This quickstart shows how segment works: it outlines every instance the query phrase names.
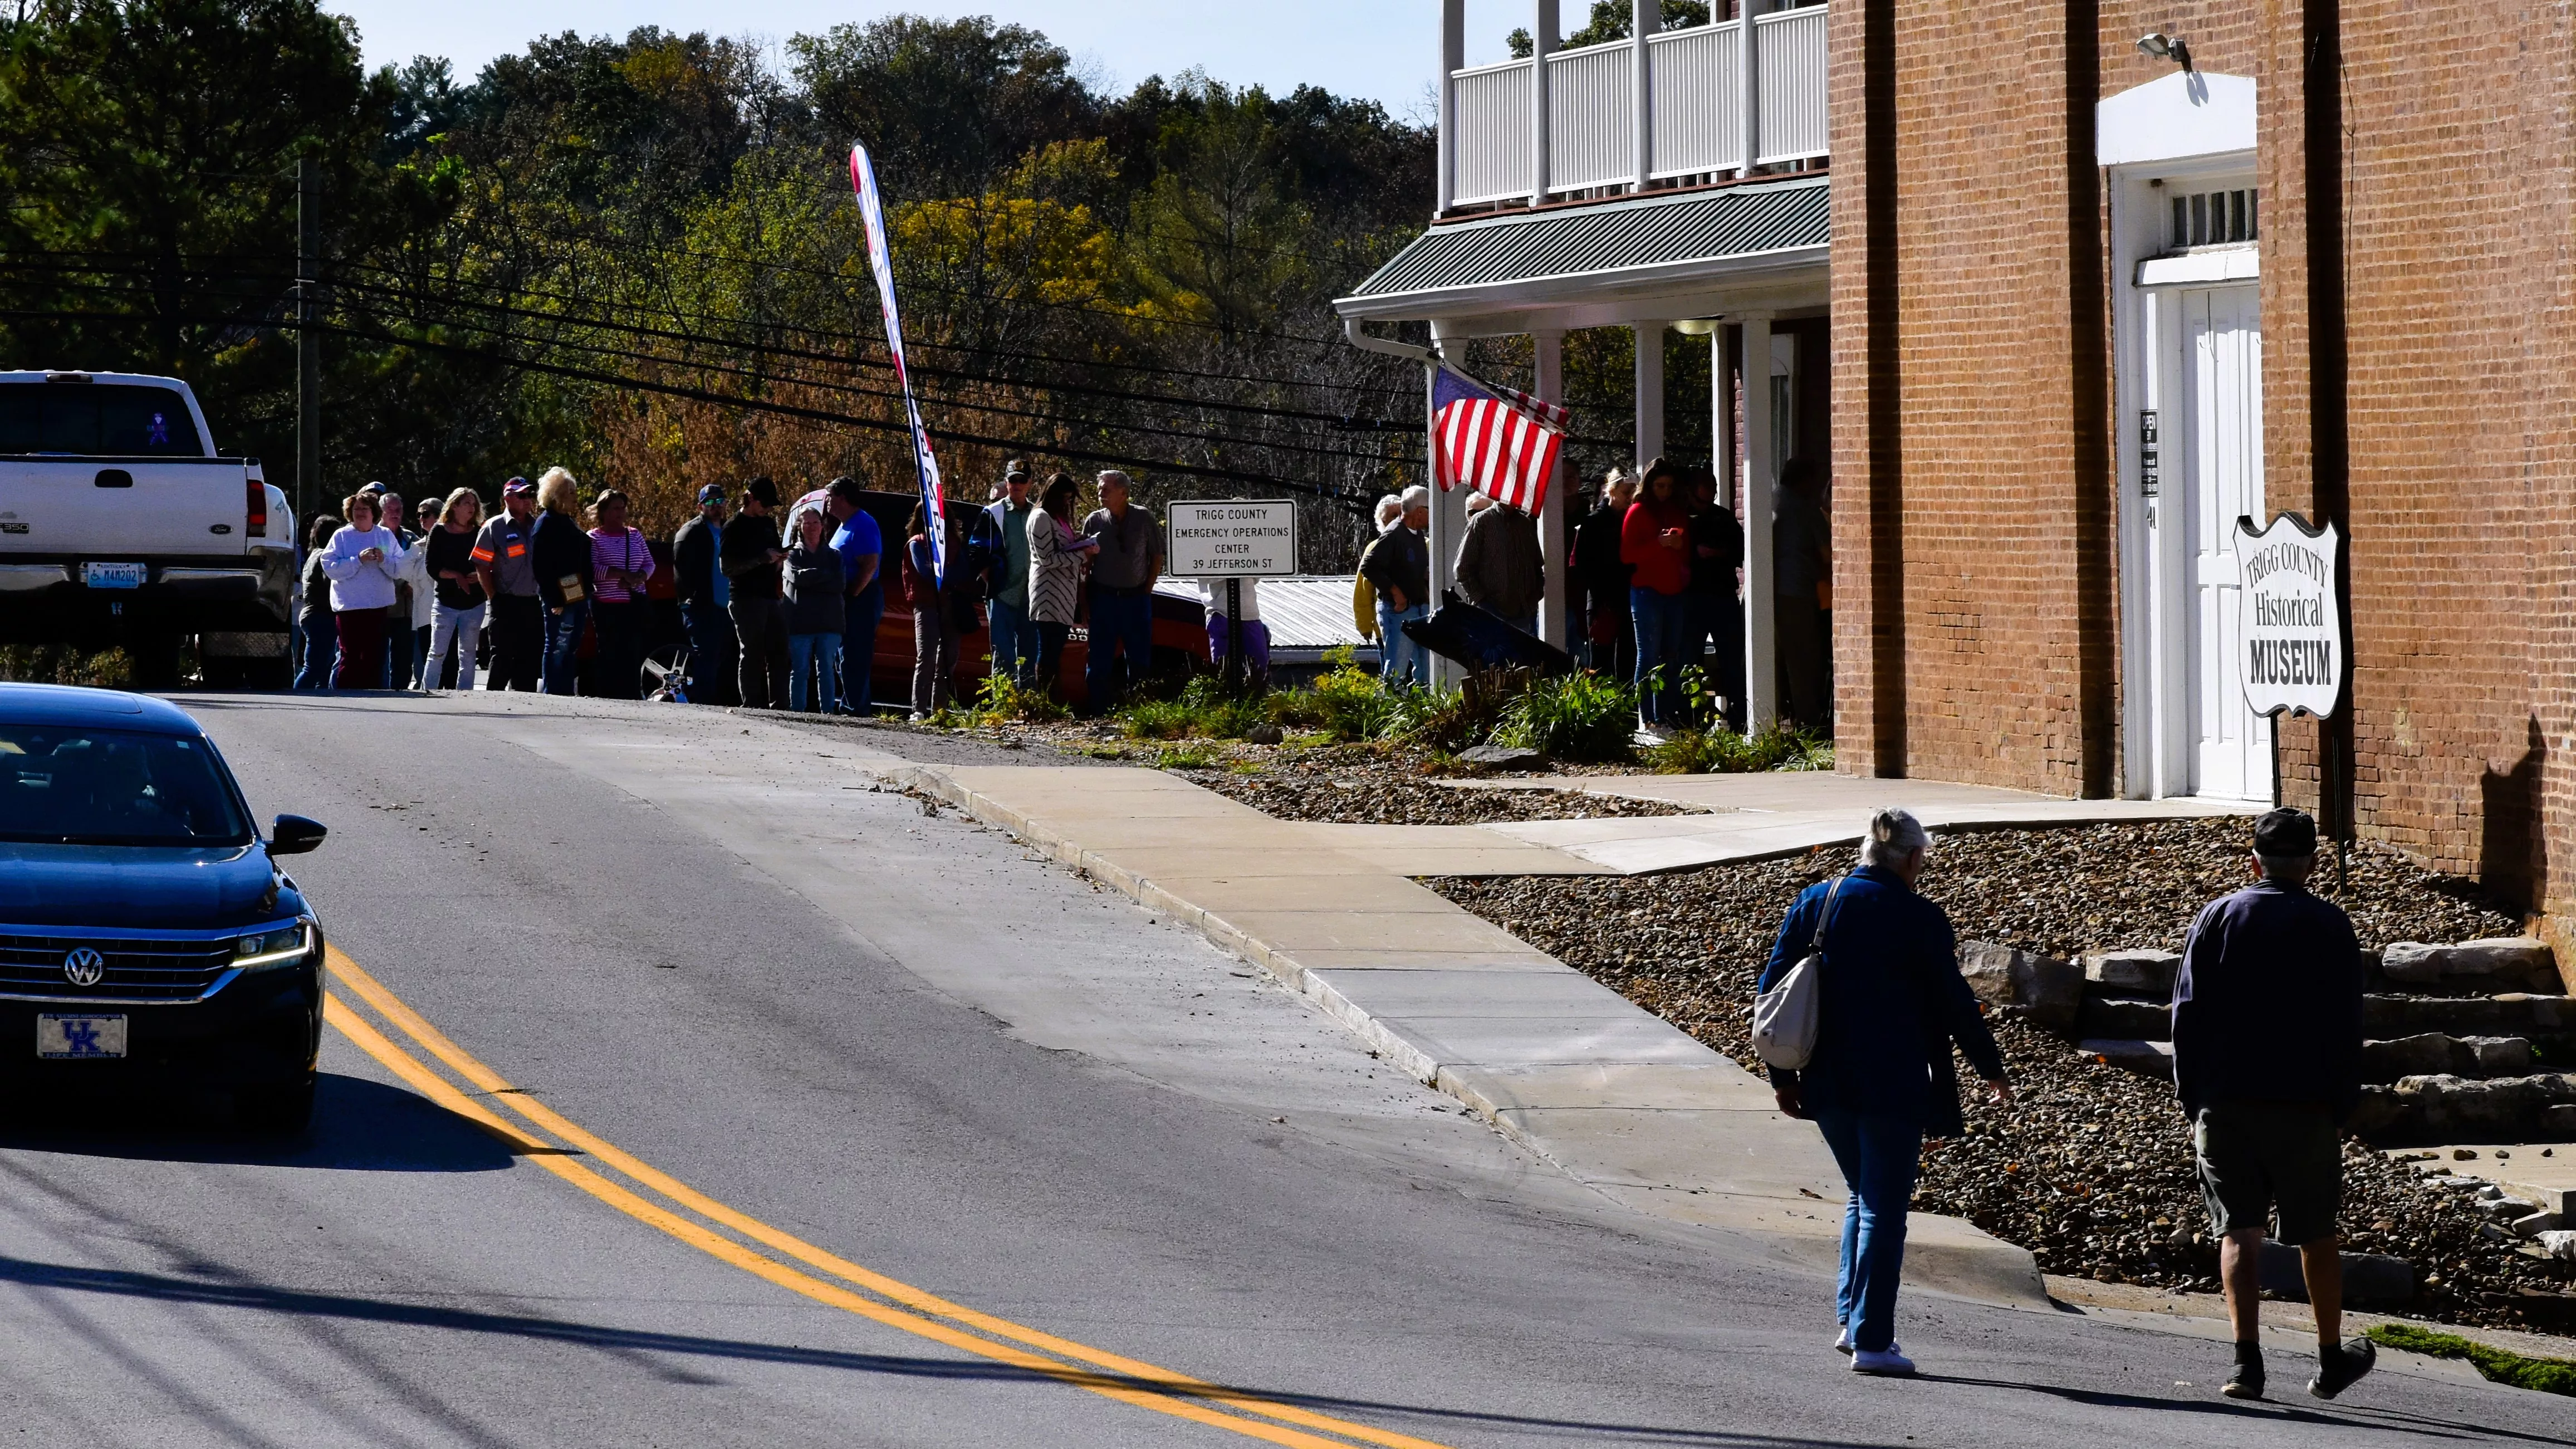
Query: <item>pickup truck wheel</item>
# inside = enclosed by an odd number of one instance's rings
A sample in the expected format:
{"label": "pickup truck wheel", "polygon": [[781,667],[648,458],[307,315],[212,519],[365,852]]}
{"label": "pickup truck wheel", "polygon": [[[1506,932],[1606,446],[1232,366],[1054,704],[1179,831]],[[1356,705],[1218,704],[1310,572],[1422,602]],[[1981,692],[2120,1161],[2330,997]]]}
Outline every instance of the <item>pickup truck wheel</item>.
{"label": "pickup truck wheel", "polygon": [[302,1134],[309,1126],[315,1102],[317,1084],[315,1079],[308,1078],[298,1085],[239,1089],[235,1095],[235,1112],[242,1126],[257,1136],[290,1137]]}

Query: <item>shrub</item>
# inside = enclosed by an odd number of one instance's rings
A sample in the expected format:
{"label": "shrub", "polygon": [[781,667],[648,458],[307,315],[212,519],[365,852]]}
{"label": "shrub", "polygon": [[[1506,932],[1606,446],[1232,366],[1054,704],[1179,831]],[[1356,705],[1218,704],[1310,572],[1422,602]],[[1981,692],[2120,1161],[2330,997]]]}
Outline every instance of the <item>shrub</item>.
{"label": "shrub", "polygon": [[123,649],[117,647],[86,656],[71,646],[27,645],[0,645],[0,680],[120,689],[132,687],[133,663]]}
{"label": "shrub", "polygon": [[1121,720],[1130,737],[1142,740],[1168,740],[1194,737],[1238,739],[1255,726],[1270,721],[1270,711],[1262,699],[1229,692],[1217,675],[1198,675],[1189,680],[1176,698],[1169,700],[1139,699],[1122,711]]}
{"label": "shrub", "polygon": [[1327,741],[1345,743],[1377,739],[1387,735],[1400,715],[1404,692],[1388,690],[1379,675],[1359,669],[1347,649],[1329,657],[1334,666],[1308,690],[1274,693],[1267,700],[1269,719],[1283,727],[1314,733]]}
{"label": "shrub", "polygon": [[1705,730],[1682,730],[1646,753],[1647,764],[1658,773],[1733,773],[1832,769],[1833,753],[1832,743],[1802,732],[1774,727],[1749,738],[1720,726]]}
{"label": "shrub", "polygon": [[1502,704],[1492,737],[1495,743],[1536,750],[1552,758],[1596,762],[1623,762],[1631,757],[1638,705],[1635,688],[1590,670],[1562,676],[1532,680]]}
{"label": "shrub", "polygon": [[980,723],[999,723],[1009,721],[1045,722],[1065,718],[1071,713],[1067,706],[1051,698],[1041,689],[1025,686],[1005,675],[991,675],[984,681],[973,714]]}

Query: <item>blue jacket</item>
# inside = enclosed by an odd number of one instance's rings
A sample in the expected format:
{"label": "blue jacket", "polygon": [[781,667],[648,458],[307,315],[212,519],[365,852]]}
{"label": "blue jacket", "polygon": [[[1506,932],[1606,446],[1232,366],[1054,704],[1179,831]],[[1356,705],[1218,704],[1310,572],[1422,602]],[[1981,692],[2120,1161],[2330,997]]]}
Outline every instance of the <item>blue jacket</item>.
{"label": "blue jacket", "polygon": [[2188,1115],[2211,1103],[2235,1100],[2310,1103],[2328,1106],[2340,1121],[2358,1104],[2361,1082],[2363,967],[2355,932],[2343,910],[2301,888],[2276,885],[2268,879],[2205,906],[2191,928],[2175,987],[2171,1031],[2177,1090]]}
{"label": "blue jacket", "polygon": [[[1862,866],[1844,880],[1826,936],[1819,1033],[1809,1065],[1801,1071],[1771,1070],[1774,1086],[1797,1089],[1807,1105],[1912,1117],[1929,1137],[1957,1136],[1964,1132],[1951,1054],[1954,1039],[1985,1080],[2000,1081],[2006,1076],[2000,1053],[1957,966],[1955,936],[1945,913],[1884,867]],[[1831,883],[1819,883],[1804,891],[1788,913],[1757,990],[1771,989],[1810,948]]]}

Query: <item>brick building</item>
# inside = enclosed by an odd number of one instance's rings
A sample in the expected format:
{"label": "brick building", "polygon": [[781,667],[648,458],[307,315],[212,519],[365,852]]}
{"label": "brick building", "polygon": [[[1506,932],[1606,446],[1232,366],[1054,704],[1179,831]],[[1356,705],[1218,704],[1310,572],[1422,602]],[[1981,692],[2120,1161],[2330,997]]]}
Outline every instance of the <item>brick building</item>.
{"label": "brick building", "polygon": [[[1678,327],[1712,337],[1721,471],[1753,498],[1791,431],[1831,439],[1836,733],[1841,768],[2083,794],[2273,796],[2338,814],[2347,778],[2351,831],[2556,910],[2576,894],[2576,870],[2549,869],[2576,825],[2565,753],[2576,753],[2576,455],[2576,13],[2478,0],[2215,0],[1968,7],[1881,0],[1735,13],[1688,32],[1659,32],[1648,0],[1629,39],[1552,55],[1556,6],[1535,4],[1539,54],[1518,66],[1463,67],[1452,0],[1443,61],[1443,189],[1431,231],[1343,304],[1353,320],[1426,318],[1441,337],[1554,333],[1570,326]],[[2245,709],[2227,666],[2240,644],[2229,526],[2287,511],[2338,523],[2347,538],[2351,684],[2339,719],[2267,722]],[[1825,420],[1735,408],[1738,379],[1768,372],[1782,394],[1830,396]],[[1663,390],[1641,363],[1638,452],[1657,451]],[[1815,80],[1826,134],[1798,137]],[[1822,181],[1824,225],[1803,210]]]}

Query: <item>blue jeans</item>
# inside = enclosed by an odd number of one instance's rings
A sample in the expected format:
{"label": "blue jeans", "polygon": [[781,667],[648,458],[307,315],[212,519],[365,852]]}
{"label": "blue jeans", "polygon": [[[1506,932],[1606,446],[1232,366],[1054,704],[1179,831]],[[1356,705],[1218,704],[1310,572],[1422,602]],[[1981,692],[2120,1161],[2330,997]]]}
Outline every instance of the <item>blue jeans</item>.
{"label": "blue jeans", "polygon": [[843,676],[840,700],[845,711],[865,715],[873,706],[872,678],[878,636],[884,611],[884,595],[881,582],[872,582],[870,586],[847,599],[845,629],[840,657]]}
{"label": "blue jeans", "polygon": [[1426,687],[1430,681],[1427,652],[1402,631],[1402,623],[1428,618],[1428,609],[1420,604],[1399,611],[1381,599],[1377,607],[1382,678],[1389,686],[1407,683]]}
{"label": "blue jeans", "polygon": [[[1648,724],[1682,723],[1684,697],[1680,676],[1682,669],[1698,661],[1688,656],[1685,648],[1693,606],[1687,594],[1666,595],[1651,589],[1631,587],[1631,609],[1637,641],[1635,682],[1640,696],[1641,713]],[[1660,666],[1660,688],[1652,683]]]}
{"label": "blue jeans", "polygon": [[1837,1300],[1837,1323],[1851,1327],[1855,1348],[1876,1352],[1888,1350],[1894,1341],[1894,1310],[1903,1262],[1908,1209],[1919,1166],[1922,1140],[1920,1127],[1912,1117],[1811,1105],[1808,1112],[1818,1125],[1850,1188],[1841,1242]]}
{"label": "blue jeans", "polygon": [[724,607],[703,599],[681,606],[689,647],[684,687],[689,702],[701,704],[727,704],[733,701],[736,681],[736,647],[732,622]]}
{"label": "blue jeans", "polygon": [[1005,677],[1022,686],[1033,684],[1036,678],[1038,635],[1024,605],[1014,605],[998,598],[990,602],[990,672],[996,677]]}
{"label": "blue jeans", "polygon": [[541,691],[550,694],[569,696],[576,693],[578,651],[589,615],[589,602],[585,600],[564,606],[561,610],[548,609],[545,620],[545,645]]}
{"label": "blue jeans", "polygon": [[788,635],[790,663],[788,708],[793,712],[805,712],[809,696],[809,671],[816,676],[820,711],[825,714],[837,713],[838,706],[838,677],[844,636],[835,632]]}
{"label": "blue jeans", "polygon": [[299,690],[317,690],[329,688],[338,658],[336,623],[330,610],[305,610],[299,617],[298,630],[302,639],[302,663],[293,681],[293,688]]}
{"label": "blue jeans", "polygon": [[381,687],[394,690],[409,689],[413,675],[413,633],[408,610],[389,611],[385,638],[383,680]]}
{"label": "blue jeans", "polygon": [[1150,673],[1152,608],[1149,592],[1121,596],[1096,587],[1091,591],[1088,652],[1086,666],[1087,712],[1094,715],[1106,714],[1131,685]]}

